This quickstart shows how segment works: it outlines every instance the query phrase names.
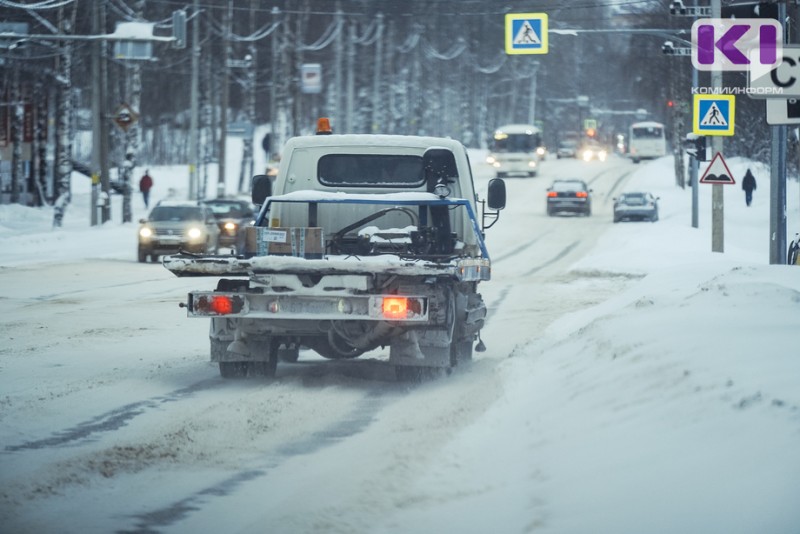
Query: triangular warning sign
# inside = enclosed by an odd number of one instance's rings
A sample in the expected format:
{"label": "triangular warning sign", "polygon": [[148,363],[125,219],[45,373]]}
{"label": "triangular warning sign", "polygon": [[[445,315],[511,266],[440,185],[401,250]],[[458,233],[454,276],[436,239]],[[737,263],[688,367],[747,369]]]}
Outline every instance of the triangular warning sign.
{"label": "triangular warning sign", "polygon": [[712,101],[711,105],[703,118],[700,123],[701,126],[728,126],[728,122],[722,113],[717,105],[717,103]]}
{"label": "triangular warning sign", "polygon": [[528,20],[524,20],[519,30],[514,38],[513,43],[515,45],[538,45],[542,43],[539,37]]}
{"label": "triangular warning sign", "polygon": [[735,184],[734,178],[727,166],[721,153],[717,152],[714,156],[699,182],[706,184]]}

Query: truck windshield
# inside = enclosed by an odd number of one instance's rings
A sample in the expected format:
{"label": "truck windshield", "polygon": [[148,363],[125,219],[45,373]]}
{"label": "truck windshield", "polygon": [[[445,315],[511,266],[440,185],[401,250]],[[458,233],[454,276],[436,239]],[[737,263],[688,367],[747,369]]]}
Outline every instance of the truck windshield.
{"label": "truck windshield", "polygon": [[407,188],[422,186],[425,182],[423,172],[423,160],[422,156],[404,155],[344,154],[328,154],[319,158],[317,172],[320,183],[327,186]]}

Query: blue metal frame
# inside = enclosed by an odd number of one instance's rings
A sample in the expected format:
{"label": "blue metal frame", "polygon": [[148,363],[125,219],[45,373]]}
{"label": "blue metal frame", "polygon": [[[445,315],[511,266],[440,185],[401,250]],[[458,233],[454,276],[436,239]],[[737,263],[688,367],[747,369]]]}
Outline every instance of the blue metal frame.
{"label": "blue metal frame", "polygon": [[255,226],[261,226],[268,212],[272,202],[300,203],[313,204],[361,204],[403,206],[464,206],[469,217],[483,257],[490,259],[476,216],[469,201],[465,199],[449,199],[439,198],[412,200],[383,199],[349,198],[345,196],[334,198],[319,198],[315,200],[287,198],[282,195],[268,198],[261,210],[255,222]]}

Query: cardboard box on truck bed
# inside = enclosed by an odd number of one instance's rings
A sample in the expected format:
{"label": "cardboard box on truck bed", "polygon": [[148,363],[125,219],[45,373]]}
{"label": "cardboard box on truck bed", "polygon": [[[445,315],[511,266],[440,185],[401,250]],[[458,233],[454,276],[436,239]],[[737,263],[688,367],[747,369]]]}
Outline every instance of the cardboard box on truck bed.
{"label": "cardboard box on truck bed", "polygon": [[322,258],[324,251],[324,240],[322,228],[318,227],[255,227],[251,226],[246,228],[246,252],[257,256],[270,255],[279,255],[300,257],[312,259]]}

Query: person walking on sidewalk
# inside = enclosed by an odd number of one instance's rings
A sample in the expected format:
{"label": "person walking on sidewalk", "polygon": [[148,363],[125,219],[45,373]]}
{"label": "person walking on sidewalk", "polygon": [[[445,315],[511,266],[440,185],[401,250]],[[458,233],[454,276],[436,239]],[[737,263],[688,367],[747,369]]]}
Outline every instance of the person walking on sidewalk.
{"label": "person walking on sidewalk", "polygon": [[149,198],[150,190],[153,185],[153,180],[149,173],[149,169],[147,169],[144,174],[140,180],[139,187],[144,199],[145,207],[149,207]]}
{"label": "person walking on sidewalk", "polygon": [[756,188],[756,181],[754,176],[749,168],[748,168],[742,182],[742,188],[745,192],[746,205],[750,207],[752,200],[753,192]]}

